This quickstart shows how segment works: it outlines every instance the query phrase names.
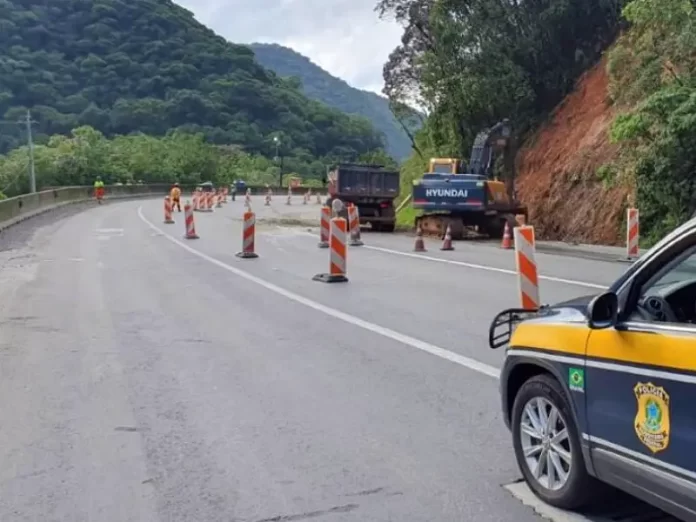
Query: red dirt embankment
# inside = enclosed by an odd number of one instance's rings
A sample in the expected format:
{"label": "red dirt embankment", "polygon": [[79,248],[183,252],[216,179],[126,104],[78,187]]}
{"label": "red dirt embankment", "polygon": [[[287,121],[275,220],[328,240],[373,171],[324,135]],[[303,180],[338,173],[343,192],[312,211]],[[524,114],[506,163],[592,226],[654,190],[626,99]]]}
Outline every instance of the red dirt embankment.
{"label": "red dirt embankment", "polygon": [[607,188],[596,176],[597,169],[616,157],[618,147],[610,143],[608,133],[615,112],[607,102],[608,81],[604,59],[579,79],[575,88],[554,111],[549,120],[525,144],[518,154],[516,186],[519,198],[529,206],[530,218],[539,239],[601,244],[622,244],[625,240],[625,233],[621,228],[629,187]]}

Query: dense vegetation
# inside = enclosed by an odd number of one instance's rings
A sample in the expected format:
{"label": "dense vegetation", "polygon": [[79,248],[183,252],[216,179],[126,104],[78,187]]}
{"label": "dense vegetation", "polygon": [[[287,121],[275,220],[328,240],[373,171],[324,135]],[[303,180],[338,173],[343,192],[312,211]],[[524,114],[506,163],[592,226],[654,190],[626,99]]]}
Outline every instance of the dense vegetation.
{"label": "dense vegetation", "polygon": [[386,139],[386,149],[396,160],[402,160],[408,157],[412,151],[410,138],[399,122],[392,113],[388,100],[373,93],[352,87],[342,80],[333,76],[306,57],[289,48],[275,44],[251,44],[251,48],[254,52],[260,64],[283,77],[294,77],[300,79],[302,91],[309,97],[349,114],[361,115],[370,120],[375,128],[382,132]]}
{"label": "dense vegetation", "polygon": [[696,211],[696,0],[633,0],[624,8],[624,15],[632,28],[619,38],[609,57],[612,101],[622,110],[613,125],[612,138],[622,144],[620,157],[605,170],[610,182],[628,182],[636,188],[637,205],[641,212],[641,230],[648,240],[653,240],[687,219]]}
{"label": "dense vegetation", "polygon": [[323,169],[309,167],[317,158],[351,159],[382,146],[383,138],[366,119],[348,116],[304,96],[293,82],[278,77],[257,63],[249,47],[231,44],[194,20],[192,13],[167,0],[63,0],[59,2],[36,0],[0,0],[0,120],[0,153],[13,149],[25,141],[17,122],[29,107],[36,122],[34,128],[37,143],[47,143],[51,134],[68,134],[74,128],[87,124],[109,136],[140,132],[161,137],[174,130],[202,133],[210,143],[239,146],[249,153],[273,156],[276,152],[273,137],[279,136],[282,154],[304,160],[304,175],[319,176]]}
{"label": "dense vegetation", "polygon": [[[122,183],[126,184],[140,181],[169,183],[176,181],[187,184],[209,181],[226,184],[241,178],[251,184],[266,184],[277,185],[279,166],[274,161],[261,156],[248,154],[238,148],[207,143],[203,135],[179,131],[160,138],[141,134],[132,134],[108,139],[99,131],[87,126],[72,130],[69,136],[57,135],[50,137],[46,144],[36,146],[34,152],[37,187],[69,185],[90,185],[99,173],[107,184]],[[29,185],[28,176],[29,152],[27,147],[20,147],[0,158],[0,190],[9,196],[27,192]],[[305,164],[300,159],[288,158],[284,165],[284,187],[290,178],[298,175],[297,169]],[[378,152],[369,152],[357,159],[368,162],[385,162],[389,159]],[[320,186],[320,179],[304,180],[306,185]],[[317,160],[317,167],[325,170],[325,166]]]}

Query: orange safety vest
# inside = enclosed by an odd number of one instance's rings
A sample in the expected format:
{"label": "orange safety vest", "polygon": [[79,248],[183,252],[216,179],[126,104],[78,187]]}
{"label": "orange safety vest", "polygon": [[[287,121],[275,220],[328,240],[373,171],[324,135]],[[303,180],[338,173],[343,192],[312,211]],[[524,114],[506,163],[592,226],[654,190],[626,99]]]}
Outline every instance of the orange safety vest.
{"label": "orange safety vest", "polygon": [[179,187],[174,187],[171,191],[171,198],[175,200],[181,199],[180,198],[181,191]]}

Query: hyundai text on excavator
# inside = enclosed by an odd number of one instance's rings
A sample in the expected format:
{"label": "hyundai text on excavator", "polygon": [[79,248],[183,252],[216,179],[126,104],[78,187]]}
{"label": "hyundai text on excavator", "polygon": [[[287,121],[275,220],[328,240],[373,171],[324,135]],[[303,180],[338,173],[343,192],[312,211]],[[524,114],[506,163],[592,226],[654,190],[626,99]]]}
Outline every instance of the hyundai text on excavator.
{"label": "hyundai text on excavator", "polygon": [[[527,208],[514,198],[514,165],[516,149],[509,120],[505,119],[476,136],[468,166],[462,160],[451,158],[434,158],[430,160],[429,172],[413,183],[412,207],[423,212],[416,219],[415,226],[427,235],[436,235],[442,237],[449,225],[453,239],[462,239],[468,229],[491,238],[502,238],[506,220],[512,228],[516,215],[523,215],[526,223],[528,216]],[[501,157],[503,166],[504,180],[500,181],[494,173],[494,159]]]}

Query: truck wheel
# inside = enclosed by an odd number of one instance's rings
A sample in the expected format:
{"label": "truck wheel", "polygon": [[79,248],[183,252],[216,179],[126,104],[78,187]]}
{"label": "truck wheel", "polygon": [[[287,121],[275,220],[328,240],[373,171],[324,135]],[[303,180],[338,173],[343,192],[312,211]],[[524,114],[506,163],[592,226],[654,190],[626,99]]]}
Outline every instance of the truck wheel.
{"label": "truck wheel", "polygon": [[393,223],[383,223],[382,226],[381,231],[384,232],[389,233],[393,233],[395,229],[395,224]]}
{"label": "truck wheel", "polygon": [[512,408],[511,421],[514,450],[519,467],[528,485],[539,498],[550,505],[563,509],[574,510],[584,507],[597,495],[599,483],[588,474],[583,457],[578,431],[569,403],[561,386],[556,379],[546,373],[533,377],[523,384],[517,394]]}

